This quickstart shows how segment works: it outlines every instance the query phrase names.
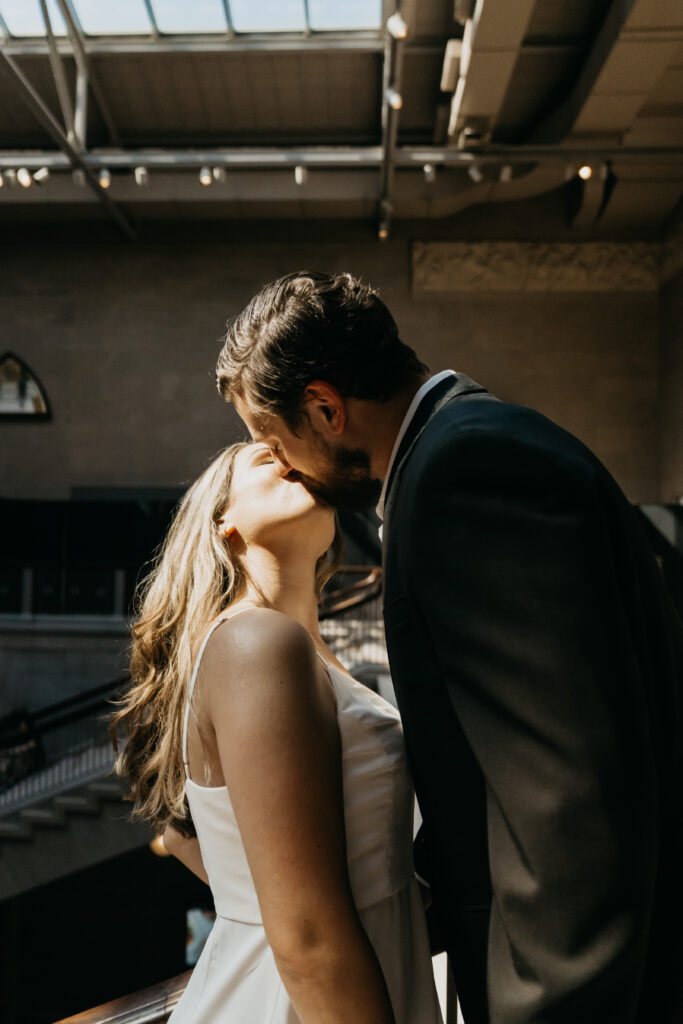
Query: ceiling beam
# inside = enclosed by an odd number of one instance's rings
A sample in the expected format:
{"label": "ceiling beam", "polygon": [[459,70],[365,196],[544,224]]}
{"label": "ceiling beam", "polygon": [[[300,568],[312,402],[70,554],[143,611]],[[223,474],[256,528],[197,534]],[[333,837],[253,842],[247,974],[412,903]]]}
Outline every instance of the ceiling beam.
{"label": "ceiling beam", "polygon": [[570,134],[571,130],[592,90],[599,75],[637,0],[613,0],[599,29],[573,86],[550,114],[544,117],[527,135],[525,141],[530,144],[538,143],[543,144],[558,142]]}
{"label": "ceiling beam", "polygon": [[87,183],[109,214],[119,225],[127,236],[132,240],[136,240],[136,234],[130,222],[114,202],[100,186],[91,168],[71,144],[56,119],[12,57],[0,47],[0,70],[19,93],[26,106],[41,126],[50,136],[63,152],[72,168],[83,171]]}
{"label": "ceiling beam", "polygon": [[448,135],[460,145],[461,132],[466,137],[468,128],[482,139],[490,138],[505,98],[536,0],[517,0],[502,6],[489,0],[476,0],[471,17],[465,23],[460,53],[459,76],[452,99],[448,130]]}

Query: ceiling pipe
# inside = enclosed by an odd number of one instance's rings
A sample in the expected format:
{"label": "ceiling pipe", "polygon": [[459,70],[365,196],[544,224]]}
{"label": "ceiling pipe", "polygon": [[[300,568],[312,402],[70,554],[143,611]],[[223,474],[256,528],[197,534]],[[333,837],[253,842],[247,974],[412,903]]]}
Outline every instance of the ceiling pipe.
{"label": "ceiling pipe", "polygon": [[[383,71],[381,120],[382,134],[382,157],[380,169],[379,207],[378,212],[379,225],[378,234],[383,241],[389,235],[392,209],[391,196],[394,173],[394,158],[398,128],[398,115],[403,103],[402,90],[403,49],[408,28],[397,5],[387,24],[385,32],[385,41]],[[398,25],[398,17],[403,23],[405,30],[397,31],[392,27]]]}

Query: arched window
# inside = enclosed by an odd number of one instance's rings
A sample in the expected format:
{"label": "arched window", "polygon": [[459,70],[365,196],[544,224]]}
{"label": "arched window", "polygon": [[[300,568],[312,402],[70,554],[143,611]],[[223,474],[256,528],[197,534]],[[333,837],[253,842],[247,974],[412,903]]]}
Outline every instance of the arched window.
{"label": "arched window", "polygon": [[20,421],[50,418],[50,409],[47,397],[37,378],[23,360],[7,351],[0,359],[0,418]]}

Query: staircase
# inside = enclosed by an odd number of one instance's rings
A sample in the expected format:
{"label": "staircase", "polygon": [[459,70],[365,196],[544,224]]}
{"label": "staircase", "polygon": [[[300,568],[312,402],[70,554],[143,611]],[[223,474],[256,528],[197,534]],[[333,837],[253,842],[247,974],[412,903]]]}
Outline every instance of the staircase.
{"label": "staircase", "polygon": [[42,765],[6,787],[0,794],[0,901],[141,845],[150,839],[147,826],[130,824],[123,784],[113,773],[113,751],[107,735],[106,717],[111,710],[111,700],[122,683],[118,680],[45,709],[31,719],[28,741],[25,723],[23,732],[3,737],[4,766],[12,777],[12,756],[15,751],[29,749],[34,763]]}
{"label": "staircase", "polygon": [[0,840],[29,842],[36,838],[36,832],[42,828],[53,829],[67,827],[69,816],[99,817],[103,801],[121,803],[123,795],[122,783],[112,774],[113,760],[111,745],[90,746],[77,755],[66,756],[56,764],[33,774],[0,794]]}
{"label": "staircase", "polygon": [[[128,683],[120,678],[49,707],[32,716],[15,715],[11,730],[0,732],[0,769],[7,769],[4,790],[0,790],[0,901],[139,846],[151,839],[147,825],[129,821],[129,806],[123,799],[124,785],[113,773],[113,753],[107,734],[107,721],[115,697]],[[392,699],[381,619],[381,570],[371,566],[345,567],[335,578],[332,589],[328,588],[320,607],[321,631],[333,650],[355,675],[373,689]]]}

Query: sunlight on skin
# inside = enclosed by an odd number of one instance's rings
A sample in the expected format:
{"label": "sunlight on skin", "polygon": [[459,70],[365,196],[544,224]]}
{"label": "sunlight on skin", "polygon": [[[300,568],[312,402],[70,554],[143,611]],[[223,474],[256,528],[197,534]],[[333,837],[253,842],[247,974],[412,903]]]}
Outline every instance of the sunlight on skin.
{"label": "sunlight on skin", "polygon": [[[152,31],[144,0],[74,0],[74,7],[86,35],[148,35]],[[235,31],[262,33],[282,31],[300,32],[305,30],[304,0],[230,0],[230,8]],[[222,0],[194,0],[191,4],[184,0],[151,0],[159,30],[163,33],[225,33],[227,26]],[[370,30],[379,28],[381,23],[381,0],[309,0],[310,26],[315,30]],[[0,12],[11,34],[19,36],[43,36],[45,32],[39,0],[0,0]],[[48,9],[55,34],[66,35],[64,22],[55,0],[48,0]]]}

